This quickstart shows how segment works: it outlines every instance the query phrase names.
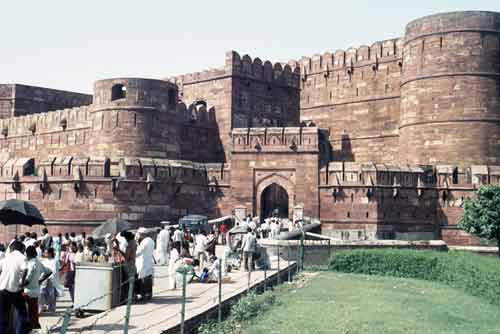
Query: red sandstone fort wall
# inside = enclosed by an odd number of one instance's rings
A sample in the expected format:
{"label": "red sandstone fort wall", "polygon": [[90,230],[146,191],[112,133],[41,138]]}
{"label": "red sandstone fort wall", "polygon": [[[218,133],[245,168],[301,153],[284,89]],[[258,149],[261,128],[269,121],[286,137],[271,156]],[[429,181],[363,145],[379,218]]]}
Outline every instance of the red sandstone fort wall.
{"label": "red sandstone fort wall", "polygon": [[[148,225],[190,213],[200,213],[213,217],[231,214],[235,207],[244,206],[255,215],[261,215],[263,190],[275,182],[288,193],[290,218],[294,206],[303,207],[305,215],[321,218],[324,232],[349,240],[372,238],[442,238],[451,244],[467,244],[480,242],[457,229],[465,199],[470,197],[481,184],[500,184],[500,107],[500,14],[485,12],[442,13],[408,23],[405,37],[301,59],[288,64],[272,63],[231,51],[227,53],[224,67],[175,77],[168,81],[127,78],[96,81],[93,103],[89,96],[16,85],[0,85],[0,199],[19,198],[30,200],[40,207],[52,231],[90,230],[106,219],[117,216],[139,225]],[[15,234],[13,228],[0,227],[0,233]],[[120,98],[114,98],[115,88],[125,88]],[[314,127],[296,127],[301,121]],[[48,112],[43,111],[68,107],[72,108]]]}
{"label": "red sandstone fort wall", "polygon": [[9,85],[0,85],[0,118],[5,118],[46,112],[61,109],[70,108],[88,105],[92,104],[92,95],[78,93],[52,89],[15,84]]}
{"label": "red sandstone fort wall", "polygon": [[233,95],[232,108],[232,128],[271,126],[297,126],[299,122],[299,94],[300,88],[299,83],[300,71],[298,67],[277,63],[273,64],[268,61],[263,62],[258,58],[252,59],[248,54],[241,57],[237,52],[232,52]]}
{"label": "red sandstone fort wall", "polygon": [[452,162],[460,165],[481,164],[498,164],[500,155],[500,19],[499,13],[483,12],[458,12],[434,15],[415,20],[407,25],[404,46],[403,72],[401,96],[401,116],[399,148],[400,161],[404,163],[435,164],[444,164]]}
{"label": "red sandstone fort wall", "polygon": [[402,52],[402,39],[378,42],[369,47],[364,46],[299,59],[301,71],[301,120],[313,120],[317,127],[329,129],[334,161],[351,161],[364,162],[368,161],[391,162],[397,158],[398,129],[399,121],[401,64]]}

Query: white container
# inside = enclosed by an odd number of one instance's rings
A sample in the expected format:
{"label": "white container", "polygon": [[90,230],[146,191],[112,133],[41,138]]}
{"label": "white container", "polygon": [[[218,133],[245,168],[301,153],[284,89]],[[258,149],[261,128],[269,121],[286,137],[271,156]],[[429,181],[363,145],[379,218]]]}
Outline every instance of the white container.
{"label": "white container", "polygon": [[118,305],[120,300],[120,294],[121,276],[120,267],[107,263],[83,263],[76,266],[75,289],[74,308],[86,311],[103,311],[108,310]]}

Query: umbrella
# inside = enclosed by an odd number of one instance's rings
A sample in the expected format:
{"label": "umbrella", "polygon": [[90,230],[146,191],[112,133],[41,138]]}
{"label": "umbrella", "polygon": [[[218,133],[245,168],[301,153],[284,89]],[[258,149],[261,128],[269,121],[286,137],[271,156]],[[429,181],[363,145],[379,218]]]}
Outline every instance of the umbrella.
{"label": "umbrella", "polygon": [[107,234],[115,234],[124,231],[132,229],[133,227],[129,222],[115,218],[108,220],[93,230],[92,235],[95,238],[101,238],[105,236]]}
{"label": "umbrella", "polygon": [[29,226],[36,225],[45,225],[44,219],[39,210],[32,204],[26,201],[15,199],[11,199],[4,201],[0,202],[0,221],[5,225],[25,225]]}

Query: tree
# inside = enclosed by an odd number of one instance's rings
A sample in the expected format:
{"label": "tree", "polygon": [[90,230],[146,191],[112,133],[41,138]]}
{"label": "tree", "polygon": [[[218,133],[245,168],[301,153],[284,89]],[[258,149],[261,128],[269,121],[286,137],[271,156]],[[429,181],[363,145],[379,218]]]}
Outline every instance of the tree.
{"label": "tree", "polygon": [[499,248],[499,258],[500,256],[500,185],[489,185],[487,186],[481,186],[474,197],[465,201],[464,206],[464,213],[460,221],[458,226],[465,231],[476,236],[496,241]]}

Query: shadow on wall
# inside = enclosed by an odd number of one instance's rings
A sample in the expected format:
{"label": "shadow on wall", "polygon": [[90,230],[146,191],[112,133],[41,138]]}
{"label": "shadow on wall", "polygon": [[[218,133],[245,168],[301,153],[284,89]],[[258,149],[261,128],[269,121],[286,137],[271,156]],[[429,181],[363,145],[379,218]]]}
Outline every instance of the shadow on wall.
{"label": "shadow on wall", "polygon": [[332,157],[331,161],[340,161],[353,162],[355,161],[355,157],[352,148],[351,140],[348,134],[342,134],[341,139],[341,143],[340,150],[333,150],[332,153]]}
{"label": "shadow on wall", "polygon": [[207,107],[206,101],[201,99],[193,101],[188,107],[183,103],[178,103],[177,112],[182,115],[183,121],[183,127],[181,137],[181,141],[182,159],[192,161],[209,163],[214,162],[225,162],[225,156],[218,125],[215,107]]}
{"label": "shadow on wall", "polygon": [[320,129],[319,132],[319,168],[327,167],[329,163],[329,162],[333,161],[333,149],[331,144],[329,140],[329,130],[325,129]]}

